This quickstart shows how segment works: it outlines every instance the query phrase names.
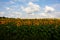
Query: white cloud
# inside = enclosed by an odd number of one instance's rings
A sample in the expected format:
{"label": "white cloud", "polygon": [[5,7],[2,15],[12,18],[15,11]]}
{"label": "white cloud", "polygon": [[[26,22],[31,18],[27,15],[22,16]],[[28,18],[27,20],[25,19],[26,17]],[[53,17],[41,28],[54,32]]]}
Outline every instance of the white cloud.
{"label": "white cloud", "polygon": [[42,13],[38,14],[40,18],[60,18],[60,12],[53,12],[49,13]]}
{"label": "white cloud", "polygon": [[21,12],[14,12],[16,11],[12,12],[6,15],[6,17],[12,18],[10,17],[15,18],[20,18],[22,16]]}
{"label": "white cloud", "polygon": [[54,8],[49,6],[45,6],[45,12],[53,12],[55,9]]}
{"label": "white cloud", "polygon": [[12,0],[8,1],[10,2],[5,2],[6,5],[11,5],[16,3]]}
{"label": "white cloud", "polygon": [[40,0],[31,0],[32,2],[36,2]]}
{"label": "white cloud", "polygon": [[8,7],[4,8],[7,10],[10,10],[10,8]]}
{"label": "white cloud", "polygon": [[22,7],[22,10],[27,13],[29,14],[30,12],[31,14],[35,12],[39,12],[40,10],[40,6],[31,2],[29,2],[27,7]]}
{"label": "white cloud", "polygon": [[12,11],[17,9],[18,10],[17,8],[19,7],[17,6],[11,5],[13,6],[5,7],[4,7],[6,11]]}
{"label": "white cloud", "polygon": [[16,2],[11,1],[8,3],[13,4]]}
{"label": "white cloud", "polygon": [[[29,19],[33,18],[31,19],[38,18],[59,18],[60,16],[60,12],[55,12],[55,11],[54,7],[47,6],[46,5],[44,9],[40,7],[41,6],[32,2],[34,0],[30,0],[32,1],[27,3],[29,4],[24,5],[20,6],[22,5],[15,5],[14,7],[14,5],[7,7],[4,8],[8,11],[6,13],[2,12],[0,12],[0,16],[3,16],[16,18],[31,18]],[[15,2],[11,1],[9,1],[13,4]],[[16,1],[17,1],[18,0],[16,0]],[[21,1],[22,0],[20,0],[20,1]],[[56,7],[57,7],[57,6],[56,5]],[[19,12],[18,13],[18,11],[19,11]],[[9,13],[8,14],[8,12],[9,12]]]}
{"label": "white cloud", "polygon": [[16,2],[18,1],[21,2],[31,2],[29,1],[33,2],[36,2],[40,0],[12,0]]}
{"label": "white cloud", "polygon": [[31,2],[30,1],[28,5],[33,9],[35,10],[33,11],[40,11],[40,6],[36,4],[34,4]]}
{"label": "white cloud", "polygon": [[60,16],[60,12],[55,12],[50,14],[53,16],[55,17],[53,18],[59,18]]}
{"label": "white cloud", "polygon": [[4,12],[0,12],[0,17],[3,17],[5,13]]}
{"label": "white cloud", "polygon": [[55,17],[50,14],[46,13],[40,13],[38,14],[39,18],[53,18]]}

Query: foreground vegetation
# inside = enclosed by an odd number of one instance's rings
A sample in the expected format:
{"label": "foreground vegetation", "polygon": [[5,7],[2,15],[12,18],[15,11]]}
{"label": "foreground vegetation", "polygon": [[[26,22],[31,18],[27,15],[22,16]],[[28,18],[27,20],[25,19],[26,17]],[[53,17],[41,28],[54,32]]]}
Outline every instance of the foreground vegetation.
{"label": "foreground vegetation", "polygon": [[0,18],[0,40],[60,40],[60,19],[21,19],[7,18]]}

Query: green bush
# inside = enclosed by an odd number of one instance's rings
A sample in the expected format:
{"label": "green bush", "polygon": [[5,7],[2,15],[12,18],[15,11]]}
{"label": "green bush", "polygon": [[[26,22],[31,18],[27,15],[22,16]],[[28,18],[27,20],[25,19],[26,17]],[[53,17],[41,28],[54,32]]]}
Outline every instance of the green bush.
{"label": "green bush", "polygon": [[35,26],[33,25],[29,26],[25,25],[18,27],[12,24],[13,25],[9,24],[5,24],[7,25],[0,25],[0,40],[60,40],[60,26],[56,28],[55,29],[54,25],[43,25]]}

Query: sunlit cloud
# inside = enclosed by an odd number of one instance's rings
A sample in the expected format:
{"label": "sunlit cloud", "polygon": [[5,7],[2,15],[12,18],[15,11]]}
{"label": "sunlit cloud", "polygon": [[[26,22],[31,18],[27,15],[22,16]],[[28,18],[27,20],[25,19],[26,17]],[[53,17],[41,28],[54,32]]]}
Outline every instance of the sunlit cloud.
{"label": "sunlit cloud", "polygon": [[3,16],[7,17],[20,18],[34,18],[32,19],[37,18],[60,18],[60,1],[58,0],[7,0],[9,1],[4,0],[2,1],[0,0],[0,17]]}
{"label": "sunlit cloud", "polygon": [[0,12],[0,17],[3,17],[5,13],[4,12]]}
{"label": "sunlit cloud", "polygon": [[45,12],[52,12],[56,10],[52,7],[46,6],[45,6]]}
{"label": "sunlit cloud", "polygon": [[27,13],[30,14],[34,13],[35,12],[39,12],[40,10],[40,6],[31,2],[29,2],[27,7],[22,7],[22,10]]}

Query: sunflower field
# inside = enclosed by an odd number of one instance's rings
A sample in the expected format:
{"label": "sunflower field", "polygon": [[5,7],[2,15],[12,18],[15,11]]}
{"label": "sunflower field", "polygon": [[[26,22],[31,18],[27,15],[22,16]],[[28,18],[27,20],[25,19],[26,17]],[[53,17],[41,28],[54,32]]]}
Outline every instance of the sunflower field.
{"label": "sunflower field", "polygon": [[18,19],[12,18],[0,18],[0,40],[60,40],[60,19],[22,19],[16,18]]}

